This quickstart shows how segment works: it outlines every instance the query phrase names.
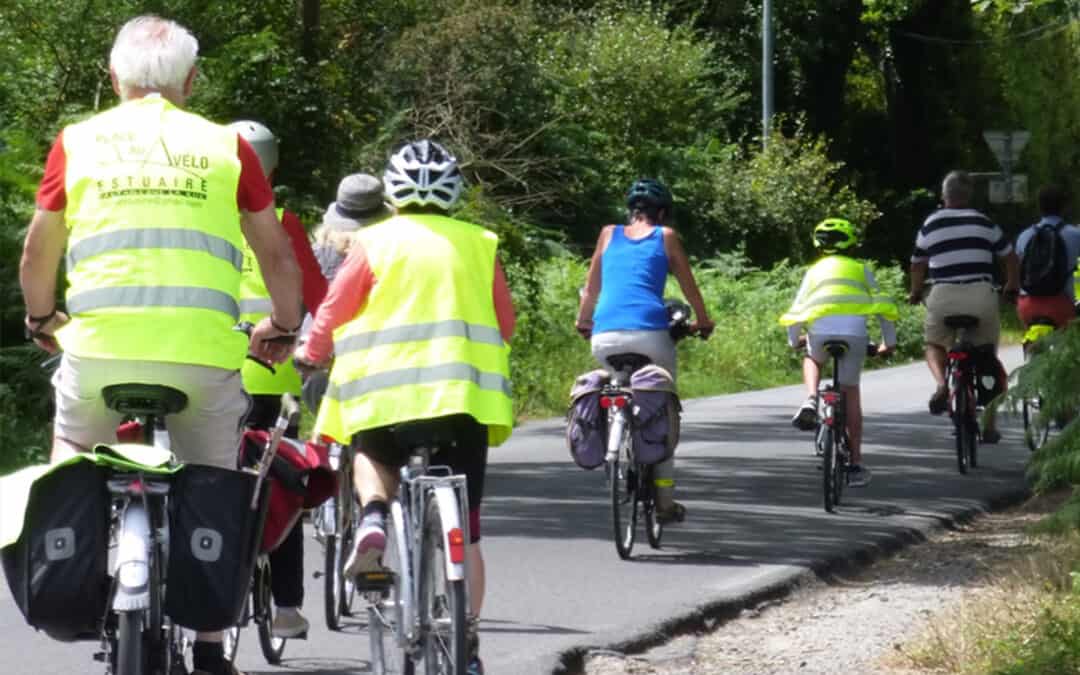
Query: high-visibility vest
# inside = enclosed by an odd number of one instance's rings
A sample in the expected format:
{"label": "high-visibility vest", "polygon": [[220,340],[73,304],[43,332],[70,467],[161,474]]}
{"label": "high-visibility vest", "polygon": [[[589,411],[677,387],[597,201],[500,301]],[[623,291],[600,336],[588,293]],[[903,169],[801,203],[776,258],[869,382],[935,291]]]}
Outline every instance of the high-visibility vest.
{"label": "high-visibility vest", "polygon": [[[290,357],[286,362],[274,365],[274,372],[260,364],[246,358],[241,369],[243,386],[247,393],[258,395],[277,395],[288,393],[299,395],[302,389],[301,378]],[[245,240],[243,250],[244,261],[239,296],[240,320],[255,324],[271,314],[272,307],[270,295],[256,257],[249,244]],[[279,222],[283,219],[284,209],[278,207],[276,211]]]}
{"label": "high-visibility vest", "polygon": [[357,235],[357,243],[363,247],[376,281],[361,313],[334,332],[335,358],[328,389],[318,412],[315,431],[346,443],[358,431],[410,421],[466,413],[488,427],[490,445],[497,445],[509,438],[513,419],[509,370],[509,347],[502,338],[492,300],[497,236],[481,227],[438,215],[401,215],[363,229]]}
{"label": "high-visibility vest", "polygon": [[890,297],[881,293],[879,289],[868,284],[864,265],[854,259],[840,255],[831,255],[820,260],[807,271],[802,291],[790,308],[780,319],[780,323],[786,326],[798,323],[810,323],[825,316],[842,315],[881,315],[894,322],[898,317],[897,305]]}
{"label": "high-visibility vest", "polygon": [[240,173],[236,132],[179,109],[158,95],[132,100],[64,130],[66,209],[64,215],[68,229],[66,309],[73,320],[56,333],[62,348],[76,356],[109,359],[162,361],[239,370],[247,350],[247,338],[232,329],[239,316],[238,297],[243,256],[237,193]]}

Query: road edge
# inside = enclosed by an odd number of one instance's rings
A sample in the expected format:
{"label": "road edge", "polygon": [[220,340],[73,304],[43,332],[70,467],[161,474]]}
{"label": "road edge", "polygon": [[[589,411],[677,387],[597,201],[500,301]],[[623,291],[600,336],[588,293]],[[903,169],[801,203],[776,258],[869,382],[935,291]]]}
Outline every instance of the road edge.
{"label": "road edge", "polygon": [[857,547],[844,554],[823,560],[811,567],[792,567],[777,578],[747,592],[709,599],[691,610],[650,625],[631,635],[619,634],[598,635],[595,639],[566,648],[546,659],[542,672],[558,675],[580,675],[584,670],[584,659],[590,651],[608,650],[626,654],[637,654],[663,645],[681,636],[709,632],[738,617],[742,611],[766,602],[782,601],[811,580],[829,581],[832,577],[857,571],[912,545],[927,540],[933,533],[956,528],[985,514],[1005,509],[1020,503],[1032,495],[1030,486],[1006,490],[988,498],[933,514],[923,514],[908,527]]}

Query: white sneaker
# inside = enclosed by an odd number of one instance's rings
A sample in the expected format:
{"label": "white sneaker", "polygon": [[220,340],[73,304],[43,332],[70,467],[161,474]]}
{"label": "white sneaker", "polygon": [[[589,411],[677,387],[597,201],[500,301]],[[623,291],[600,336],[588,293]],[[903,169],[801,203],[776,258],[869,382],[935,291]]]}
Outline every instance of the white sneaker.
{"label": "white sneaker", "polygon": [[865,487],[870,484],[872,476],[870,469],[860,464],[853,464],[848,469],[848,485],[854,488]]}
{"label": "white sneaker", "polygon": [[363,573],[376,571],[380,569],[382,556],[386,546],[386,533],[384,521],[380,518],[364,518],[357,533],[357,543],[345,565],[344,574],[350,577],[354,577]]}
{"label": "white sneaker", "polygon": [[273,636],[280,638],[296,638],[307,635],[310,625],[307,620],[296,607],[279,607],[272,623],[271,630]]}

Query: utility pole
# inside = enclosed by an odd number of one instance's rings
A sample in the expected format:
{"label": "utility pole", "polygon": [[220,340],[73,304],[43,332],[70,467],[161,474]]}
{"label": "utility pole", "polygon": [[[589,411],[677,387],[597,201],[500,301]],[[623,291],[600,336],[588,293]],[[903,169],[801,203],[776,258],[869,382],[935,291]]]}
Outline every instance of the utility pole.
{"label": "utility pole", "polygon": [[763,148],[768,146],[768,140],[771,130],[771,120],[774,112],[773,97],[773,51],[772,0],[763,0],[762,29],[762,127]]}

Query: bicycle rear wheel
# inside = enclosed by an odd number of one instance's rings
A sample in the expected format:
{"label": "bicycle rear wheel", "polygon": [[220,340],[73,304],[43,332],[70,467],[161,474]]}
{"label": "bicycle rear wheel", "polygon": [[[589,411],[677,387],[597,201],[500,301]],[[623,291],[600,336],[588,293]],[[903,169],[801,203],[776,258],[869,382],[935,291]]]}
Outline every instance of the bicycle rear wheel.
{"label": "bicycle rear wheel", "polygon": [[637,471],[634,465],[617,459],[609,464],[613,531],[616,549],[620,558],[629,560],[636,537],[637,505]]}
{"label": "bicycle rear wheel", "polygon": [[654,549],[660,549],[663,532],[663,524],[656,519],[656,489],[654,481],[654,466],[642,466],[642,485],[646,495],[642,503],[645,522],[645,527],[649,545]]}
{"label": "bicycle rear wheel", "polygon": [[823,458],[823,487],[824,507],[827,512],[832,513],[839,502],[838,495],[838,481],[840,469],[839,465],[836,441],[831,426],[823,424],[819,426],[817,438],[818,450]]}
{"label": "bicycle rear wheel", "polygon": [[116,675],[149,675],[146,660],[146,653],[144,646],[143,626],[146,619],[145,610],[131,610],[117,613],[118,623],[116,637]]}
{"label": "bicycle rear wheel", "polygon": [[466,642],[467,628],[465,597],[465,579],[453,580],[447,577],[447,561],[449,554],[441,515],[436,499],[428,501],[422,541],[418,606],[422,634],[421,651],[425,672],[430,675],[439,674],[465,675],[468,657]]}
{"label": "bicycle rear wheel", "polygon": [[1041,396],[1032,398],[1025,398],[1022,403],[1022,408],[1025,437],[1029,450],[1033,452],[1045,445],[1049,437],[1050,425],[1040,418],[1039,414],[1042,404]]}
{"label": "bicycle rear wheel", "polygon": [[966,474],[968,469],[969,453],[969,426],[971,422],[969,411],[968,392],[966,387],[962,385],[956,389],[953,414],[958,471],[962,474]]}
{"label": "bicycle rear wheel", "polygon": [[271,590],[271,573],[268,561],[259,560],[256,564],[253,581],[254,616],[261,650],[267,662],[272,665],[278,665],[281,660],[287,640],[273,636],[272,631],[272,620],[273,616]]}

